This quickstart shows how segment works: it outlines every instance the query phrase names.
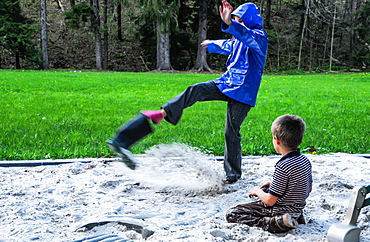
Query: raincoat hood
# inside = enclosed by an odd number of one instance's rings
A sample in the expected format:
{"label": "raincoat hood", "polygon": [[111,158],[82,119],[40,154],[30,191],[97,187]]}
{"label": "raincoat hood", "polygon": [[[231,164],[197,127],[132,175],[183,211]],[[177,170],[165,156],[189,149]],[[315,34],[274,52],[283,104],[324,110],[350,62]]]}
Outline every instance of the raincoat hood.
{"label": "raincoat hood", "polygon": [[263,23],[262,18],[260,12],[257,7],[254,3],[246,3],[241,5],[236,9],[232,12],[232,15],[236,16],[242,19],[242,20],[247,28],[254,29],[259,29],[263,30]]}

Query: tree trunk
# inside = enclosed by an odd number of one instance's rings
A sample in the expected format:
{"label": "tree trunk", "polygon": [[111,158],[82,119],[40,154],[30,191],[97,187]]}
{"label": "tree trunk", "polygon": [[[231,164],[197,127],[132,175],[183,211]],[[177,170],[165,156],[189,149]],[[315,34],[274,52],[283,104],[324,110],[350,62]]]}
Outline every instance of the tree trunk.
{"label": "tree trunk", "polygon": [[332,67],[333,53],[333,47],[334,39],[335,23],[336,13],[337,7],[336,9],[336,4],[334,4],[334,15],[333,19],[332,32],[331,41],[330,54],[330,58],[329,69],[330,73],[332,71]]}
{"label": "tree trunk", "polygon": [[93,9],[94,13],[92,21],[93,29],[94,27],[95,41],[96,61],[96,69],[98,70],[102,70],[102,59],[101,42],[100,25],[99,6],[98,0],[92,0]]}
{"label": "tree trunk", "polygon": [[18,51],[15,52],[16,62],[16,67],[17,71],[19,69],[21,69],[20,60],[20,56]]}
{"label": "tree trunk", "polygon": [[48,53],[48,44],[47,25],[47,19],[46,4],[46,0],[41,0],[40,3],[40,11],[41,31],[41,52],[42,50],[41,59],[42,62],[41,67],[43,69],[47,69],[51,66],[49,66]]}
{"label": "tree trunk", "polygon": [[265,1],[264,0],[260,0],[260,4],[259,8],[260,10],[260,14],[263,15],[264,13],[264,3]]}
{"label": "tree trunk", "polygon": [[107,13],[108,15],[108,0],[105,0],[104,3],[104,10],[103,21],[104,25],[103,36],[104,41],[103,50],[103,69],[106,70],[108,69],[108,18]]}
{"label": "tree trunk", "polygon": [[157,23],[156,31],[157,29],[157,70],[173,70],[173,69],[170,62],[170,37],[169,26],[169,22],[163,21],[159,19],[158,19],[156,25]]}
{"label": "tree trunk", "polygon": [[207,0],[202,0],[198,3],[200,4],[199,15],[198,36],[198,40],[197,57],[195,65],[192,70],[197,70],[198,72],[205,71],[213,72],[209,66],[208,65],[206,55],[207,57],[206,49],[201,46],[202,41],[207,39],[207,23],[208,25],[207,16],[208,18],[207,9]]}
{"label": "tree trunk", "polygon": [[64,8],[60,0],[58,0],[56,1],[59,9],[63,12],[64,12]]}
{"label": "tree trunk", "polygon": [[307,4],[306,9],[304,20],[304,23],[303,24],[301,37],[299,50],[298,65],[298,70],[300,70],[301,57],[302,49],[303,44],[304,34],[306,30],[307,19],[308,17],[309,6],[310,0],[308,0]]}
{"label": "tree trunk", "polygon": [[322,55],[323,60],[321,64],[319,65],[323,66],[327,65],[326,58],[327,60],[327,51],[329,43],[330,35],[330,26],[328,25],[327,24],[326,33],[324,45],[323,55]]}
{"label": "tree trunk", "polygon": [[270,28],[271,24],[270,22],[271,16],[271,0],[267,0],[266,7],[266,16],[265,23],[266,21],[265,26],[266,28]]}
{"label": "tree trunk", "polygon": [[122,30],[122,5],[123,4],[119,3],[117,5],[117,31],[118,39],[119,41],[123,41]]}
{"label": "tree trunk", "polygon": [[[300,11],[300,16],[299,29],[299,33],[301,33],[305,30],[302,29],[304,29],[304,25],[306,17],[306,11],[302,11],[304,10]],[[305,0],[301,0],[301,4],[300,4],[302,7],[302,9],[307,9],[306,6]]]}

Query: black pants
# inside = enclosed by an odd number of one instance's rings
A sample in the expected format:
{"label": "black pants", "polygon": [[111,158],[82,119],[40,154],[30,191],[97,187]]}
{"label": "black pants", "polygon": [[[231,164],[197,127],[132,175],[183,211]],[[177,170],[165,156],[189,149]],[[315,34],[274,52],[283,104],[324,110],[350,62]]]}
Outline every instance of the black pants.
{"label": "black pants", "polygon": [[251,107],[251,106],[234,100],[228,97],[221,92],[213,81],[199,83],[188,87],[185,91],[174,98],[162,107],[166,112],[167,114],[166,120],[175,126],[179,121],[185,108],[189,107],[199,101],[228,101],[227,109],[227,113],[225,129],[225,144],[224,163],[224,167],[226,174],[226,180],[235,181],[241,177],[241,141],[240,128]]}
{"label": "black pants", "polygon": [[251,202],[253,203],[241,204],[236,206],[232,208],[227,212],[226,217],[227,222],[245,224],[249,226],[253,226],[260,227],[267,231],[268,230],[271,217],[273,217],[272,208],[267,206],[261,202]]}
{"label": "black pants", "polygon": [[[238,223],[245,224],[251,226],[260,227],[265,230],[274,233],[281,233],[289,231],[291,229],[284,226],[278,225],[279,223],[277,218],[278,214],[273,214],[273,207],[266,206],[262,201],[254,202],[243,204],[238,205],[230,209],[226,214],[226,220],[231,223]],[[290,216],[299,224],[305,224],[304,218],[302,213],[290,213]]]}

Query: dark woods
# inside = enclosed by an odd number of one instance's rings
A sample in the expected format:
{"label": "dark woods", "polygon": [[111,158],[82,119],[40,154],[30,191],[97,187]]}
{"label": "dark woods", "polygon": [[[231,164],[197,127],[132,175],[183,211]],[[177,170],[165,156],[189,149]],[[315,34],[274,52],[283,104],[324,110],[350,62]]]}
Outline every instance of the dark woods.
{"label": "dark woods", "polygon": [[[205,0],[192,1],[188,0],[92,0],[88,1],[76,0],[0,0],[0,68],[15,69],[89,69],[138,72],[155,70],[198,71],[223,71],[227,56],[208,54],[200,48],[200,41],[206,38],[210,39],[231,38],[220,31],[221,20],[218,14],[218,7],[221,1]],[[261,10],[269,40],[269,50],[266,66],[266,72],[307,71],[318,72],[336,70],[369,71],[370,59],[370,3],[365,0],[259,0],[254,2]],[[230,2],[235,8],[246,1],[235,0]]]}

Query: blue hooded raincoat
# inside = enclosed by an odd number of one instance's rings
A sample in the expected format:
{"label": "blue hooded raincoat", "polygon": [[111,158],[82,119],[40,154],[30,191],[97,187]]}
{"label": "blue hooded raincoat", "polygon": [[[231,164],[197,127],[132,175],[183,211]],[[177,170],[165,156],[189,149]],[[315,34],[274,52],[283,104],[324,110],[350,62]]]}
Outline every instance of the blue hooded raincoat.
{"label": "blue hooded raincoat", "polygon": [[209,52],[229,55],[226,65],[227,70],[220,78],[213,80],[222,93],[233,99],[251,106],[255,106],[256,99],[262,76],[267,53],[268,43],[268,39],[266,33],[264,32],[262,18],[258,9],[254,3],[245,3],[232,12],[232,15],[241,18],[244,23],[244,25],[232,19],[232,24],[229,26],[223,22],[221,26],[221,30],[235,37],[231,39],[217,40],[210,40],[207,44],[207,49]]}

